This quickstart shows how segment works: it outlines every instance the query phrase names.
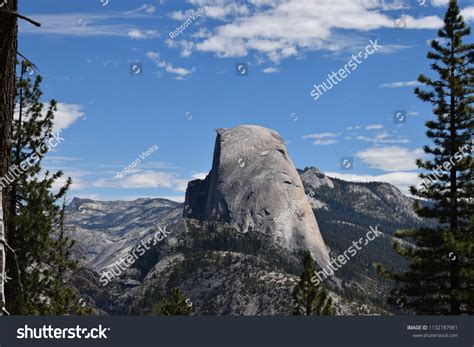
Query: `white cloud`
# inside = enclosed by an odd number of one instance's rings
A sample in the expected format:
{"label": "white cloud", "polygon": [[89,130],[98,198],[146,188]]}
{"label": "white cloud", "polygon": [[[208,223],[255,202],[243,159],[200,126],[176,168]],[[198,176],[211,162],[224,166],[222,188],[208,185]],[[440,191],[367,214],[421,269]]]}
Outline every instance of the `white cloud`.
{"label": "white cloud", "polygon": [[263,72],[267,74],[278,73],[279,71],[279,69],[274,67],[268,67],[263,69]]}
{"label": "white cloud", "polygon": [[410,195],[409,188],[410,186],[418,184],[420,180],[417,173],[413,172],[393,172],[385,174],[379,175],[364,175],[350,174],[334,172],[326,172],[325,174],[328,176],[338,178],[346,181],[359,182],[384,182],[389,183],[399,188],[404,195]]}
{"label": "white cloud", "polygon": [[94,186],[98,187],[121,188],[127,189],[136,188],[175,188],[177,180],[176,174],[172,173],[148,170],[146,171],[136,172],[129,174],[123,178],[114,177],[113,179],[109,180],[105,179],[101,179],[95,182]]}
{"label": "white cloud", "polygon": [[83,189],[87,187],[87,182],[85,182],[82,178],[77,176],[73,176],[73,173],[69,172],[65,172],[62,177],[58,178],[53,184],[51,188],[57,191],[63,187],[64,187],[67,181],[68,177],[71,177],[72,180],[71,191],[78,191]]}
{"label": "white cloud", "polygon": [[154,38],[159,37],[159,35],[158,31],[152,30],[147,30],[133,29],[128,32],[128,37],[132,39],[139,40]]}
{"label": "white cloud", "polygon": [[449,3],[449,0],[430,0],[431,4],[436,7],[445,6]]}
{"label": "white cloud", "polygon": [[188,184],[188,182],[194,180],[198,179],[203,180],[207,175],[207,173],[196,173],[192,175],[190,179],[180,179],[176,180],[175,184],[176,184],[175,190],[183,192],[186,192]]}
{"label": "white cloud", "polygon": [[461,14],[466,21],[470,22],[474,22],[474,6],[470,6],[465,8],[461,11]]}
{"label": "white cloud", "polygon": [[420,86],[421,84],[421,83],[415,80],[413,81],[401,82],[397,82],[385,83],[379,86],[382,88],[396,88],[409,87],[413,87]]}
{"label": "white cloud", "polygon": [[438,29],[442,27],[443,25],[443,20],[440,18],[436,16],[430,16],[418,18],[415,18],[411,16],[406,16],[406,28],[409,29]]}
{"label": "white cloud", "polygon": [[184,40],[176,41],[171,39],[167,39],[166,42],[167,45],[172,48],[179,48],[181,49],[180,56],[183,57],[187,57],[191,56],[192,52],[193,52],[194,44],[192,41],[188,41]]}
{"label": "white cloud", "polygon": [[[272,61],[276,63],[283,59],[298,55],[302,52],[314,50],[323,50],[336,51],[350,48],[354,49],[354,42],[369,41],[362,38],[365,33],[372,30],[387,28],[394,29],[395,17],[390,17],[385,11],[406,8],[402,1],[360,0],[290,0],[283,1],[275,0],[250,0],[238,5],[234,5],[222,0],[190,0],[189,2],[197,6],[209,6],[207,16],[223,22],[214,27],[210,35],[203,40],[196,42],[196,50],[214,53],[220,57],[231,57],[246,56],[251,51],[265,55]],[[407,28],[420,29],[431,29],[440,27],[442,23],[440,17],[432,16],[416,18],[411,16],[406,16]],[[185,17],[185,13],[180,12],[171,14],[173,18],[181,20]]]}
{"label": "white cloud", "polygon": [[374,125],[370,125],[366,126],[366,130],[376,130],[384,128],[384,126],[380,124],[372,124]]}
{"label": "white cloud", "polygon": [[92,172],[80,169],[74,167],[64,166],[68,163],[61,163],[50,159],[54,158],[46,154],[44,164],[43,173],[47,170],[51,172],[63,171],[63,176],[58,179],[53,183],[52,188],[57,191],[64,186],[69,176],[72,180],[71,191],[80,191],[89,186],[89,182],[84,178],[92,173]]}
{"label": "white cloud", "polygon": [[47,161],[56,162],[69,162],[73,161],[73,162],[82,160],[81,158],[73,157],[54,156],[53,156],[49,156],[45,157],[46,162]]}
{"label": "white cloud", "polygon": [[387,131],[383,131],[371,137],[367,136],[363,136],[361,135],[356,137],[355,139],[358,140],[371,143],[394,143],[392,144],[399,143],[407,143],[411,142],[407,139],[399,138],[392,138],[388,132]]}
{"label": "white cloud", "polygon": [[309,139],[307,138],[314,139],[313,143],[311,144],[318,145],[327,145],[334,144],[338,142],[338,141],[334,139],[342,134],[340,133],[320,133],[316,134],[305,135],[301,138],[305,139]]}
{"label": "white cloud", "polygon": [[[205,16],[217,20],[224,20],[230,17],[234,17],[238,16],[249,15],[250,11],[246,5],[235,4],[229,3],[225,3],[222,1],[199,1],[201,0],[195,1],[190,1],[204,10],[205,8]],[[170,14],[170,18],[175,19],[173,20],[183,21],[193,16],[193,12],[194,13],[200,9],[190,9],[185,11],[175,11]]]}
{"label": "white cloud", "polygon": [[174,191],[185,192],[189,181],[197,179],[204,179],[207,173],[196,173],[190,176],[192,177],[188,179],[180,178],[178,174],[174,172],[157,171],[148,169],[142,170],[142,168],[136,168],[125,176],[121,178],[116,175],[109,179],[105,177],[94,182],[92,186],[103,188],[134,189],[141,189],[146,188],[150,189],[157,188],[166,188]]}
{"label": "white cloud", "polygon": [[30,16],[42,24],[39,29],[27,23],[21,22],[19,24],[21,33],[39,35],[55,35],[79,37],[94,37],[98,36],[119,37],[129,37],[137,36],[137,31],[150,38],[155,37],[159,34],[153,30],[141,29],[129,24],[129,18],[135,18],[148,17],[148,15],[139,13],[60,13],[58,14],[30,14]]}
{"label": "white cloud", "polygon": [[196,173],[191,176],[192,178],[192,180],[198,179],[202,180],[206,178],[205,177],[209,174],[206,172],[199,172],[201,173]]}
{"label": "white cloud", "polygon": [[[83,111],[83,106],[76,104],[70,104],[58,102],[56,106],[57,110],[54,114],[54,119],[53,132],[60,132],[65,129],[69,128],[74,122],[85,115]],[[43,102],[43,114],[45,114],[49,108],[49,104]],[[18,109],[15,110],[14,118],[18,120],[19,114]]]}
{"label": "white cloud", "polygon": [[385,171],[398,171],[413,170],[417,169],[416,163],[416,159],[421,157],[423,153],[422,149],[410,150],[410,149],[397,146],[390,147],[375,147],[360,151],[356,153],[356,157],[369,166],[369,167],[379,169]]}
{"label": "white cloud", "polygon": [[177,75],[174,79],[181,80],[182,80],[190,76],[195,70],[195,68],[189,69],[188,69],[181,67],[176,67],[174,66],[170,63],[163,60],[161,60],[159,52],[149,51],[151,52],[146,53],[146,56],[155,63],[156,66],[161,69],[160,71],[164,70],[165,71],[171,74]]}
{"label": "white cloud", "polygon": [[54,126],[53,131],[57,131],[59,132],[69,127],[78,119],[84,116],[83,107],[80,105],[75,104],[57,103],[57,110],[55,113],[54,122]]}
{"label": "white cloud", "polygon": [[[460,4],[461,10],[461,14],[465,20],[469,22],[474,21],[474,6],[468,6],[464,8],[462,8],[463,2],[459,1],[458,2],[459,6]],[[429,1],[430,2],[432,6],[439,7],[447,6],[449,4],[449,0],[427,0],[427,2]],[[465,2],[472,2],[472,0],[468,0]]]}
{"label": "white cloud", "polygon": [[134,10],[128,12],[126,12],[131,14],[134,13],[138,13],[142,12],[148,14],[152,14],[156,12],[156,7],[152,5],[149,4],[145,4],[139,7]]}

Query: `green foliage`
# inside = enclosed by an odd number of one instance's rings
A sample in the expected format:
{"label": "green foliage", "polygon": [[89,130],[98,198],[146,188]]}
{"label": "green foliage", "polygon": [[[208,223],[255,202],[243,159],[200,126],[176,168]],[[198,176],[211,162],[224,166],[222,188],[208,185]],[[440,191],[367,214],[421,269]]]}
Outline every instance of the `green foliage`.
{"label": "green foliage", "polygon": [[427,130],[426,134],[433,142],[431,146],[425,146],[424,151],[430,158],[417,160],[418,167],[428,171],[421,174],[423,185],[411,188],[412,194],[433,203],[422,206],[415,203],[415,210],[419,216],[433,219],[438,222],[438,227],[422,228],[399,231],[395,236],[407,239],[411,244],[397,242],[393,245],[396,252],[405,257],[410,263],[409,270],[402,273],[387,271],[379,266],[379,272],[399,283],[399,287],[393,290],[388,302],[412,310],[417,314],[445,314],[454,315],[474,313],[474,235],[473,214],[472,145],[474,87],[474,44],[463,44],[463,38],[470,35],[470,28],[464,23],[456,0],[451,0],[444,21],[444,27],[437,32],[440,39],[431,41],[432,51],[428,53],[428,57],[432,62],[431,67],[438,75],[436,80],[422,75],[417,79],[429,89],[416,88],[415,93],[421,100],[432,104],[436,119],[426,122]]}
{"label": "green foliage", "polygon": [[182,293],[178,288],[174,288],[170,297],[165,299],[158,304],[155,304],[152,308],[152,314],[156,315],[169,316],[175,316],[192,315],[192,307],[188,300]]}
{"label": "green foliage", "polygon": [[[357,183],[357,187],[382,199],[367,199],[361,204],[361,193],[357,190],[353,189],[354,183],[332,178],[333,186],[320,186],[314,190],[314,198],[328,205],[328,209],[322,208],[314,210],[323,238],[333,257],[342,254],[360,238],[365,238],[370,226],[379,225],[384,234],[391,235],[398,229],[434,224],[427,221],[420,222],[410,214],[395,214],[401,203],[389,195],[384,200],[383,190],[389,185],[379,182]],[[387,310],[394,309],[386,301],[385,295],[392,289],[392,282],[378,275],[372,263],[380,262],[398,272],[406,270],[407,266],[407,261],[392,249],[392,239],[388,237],[380,237],[366,245],[363,251],[358,252],[353,258],[337,271],[337,277],[347,283],[340,288],[334,288],[335,292],[353,301],[363,302],[370,306],[376,305]]]}
{"label": "green foliage", "polygon": [[9,275],[12,279],[6,284],[7,308],[13,314],[52,314],[85,313],[84,309],[80,307],[73,289],[67,286],[67,274],[77,265],[69,259],[72,243],[64,234],[64,203],[61,209],[60,201],[64,199],[71,182],[70,178],[66,180],[65,184],[55,191],[53,187],[63,175],[61,171],[53,173],[43,170],[41,164],[44,156],[50,148],[50,143],[55,143],[53,129],[56,103],[53,99],[46,108],[42,103],[40,85],[42,80],[39,75],[33,83],[30,79],[24,79],[28,64],[22,62],[20,78],[17,82],[17,106],[19,117],[14,120],[12,131],[12,148],[11,159],[12,167],[16,169],[9,186],[8,242],[15,252],[15,256],[8,256],[7,267]]}
{"label": "green foliage", "polygon": [[[296,264],[298,261],[289,255],[282,255],[282,249],[276,249],[270,237],[267,235],[258,231],[254,231],[249,233],[242,233],[229,226],[222,223],[215,222],[207,223],[203,223],[199,226],[190,224],[188,227],[189,231],[177,246],[176,251],[188,255],[198,251],[228,251],[263,257],[273,266],[284,270],[289,273],[297,274],[298,270]],[[143,278],[151,270],[162,257],[166,256],[166,252],[163,248],[166,243],[158,243],[135,262],[134,267],[141,271]]]}
{"label": "green foliage", "polygon": [[299,283],[294,287],[293,296],[294,315],[333,315],[334,313],[332,305],[332,301],[327,290],[320,284],[316,285],[311,282],[311,278],[315,275],[316,268],[314,259],[312,258],[311,254],[308,250],[305,254],[303,261],[304,269],[301,274]]}

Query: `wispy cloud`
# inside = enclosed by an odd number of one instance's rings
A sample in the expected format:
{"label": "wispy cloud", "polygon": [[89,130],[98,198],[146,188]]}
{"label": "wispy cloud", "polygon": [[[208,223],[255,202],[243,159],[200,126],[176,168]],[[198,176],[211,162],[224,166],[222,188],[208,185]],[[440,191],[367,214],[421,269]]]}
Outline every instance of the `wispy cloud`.
{"label": "wispy cloud", "polygon": [[185,57],[189,57],[192,53],[194,47],[194,43],[190,41],[182,40],[176,41],[178,40],[167,39],[166,42],[167,46],[173,48],[179,48],[181,49],[180,56]]}
{"label": "wispy cloud", "polygon": [[175,172],[159,171],[147,169],[140,169],[142,168],[134,170],[126,176],[122,178],[120,178],[116,175],[110,178],[100,178],[92,183],[93,187],[104,188],[127,189],[150,189],[161,188],[168,189],[172,191],[185,192],[187,188],[187,185],[190,180],[205,178],[206,173],[198,173],[194,174],[188,179],[182,178],[179,174]]}
{"label": "wispy cloud", "polygon": [[[136,38],[133,34],[138,32],[147,34],[146,38],[153,38],[157,36],[157,31],[148,28],[146,29],[130,24],[130,19],[145,17],[149,16],[145,14],[135,13],[109,13],[105,14],[89,13],[70,13],[48,14],[29,14],[30,17],[38,21],[42,24],[40,29],[20,22],[20,33],[24,34],[45,35],[55,35],[79,37],[87,37],[106,36]],[[151,35],[152,31],[155,34]]]}
{"label": "wispy cloud", "polygon": [[267,74],[278,73],[279,71],[279,69],[274,67],[268,67],[263,69],[263,72]]}
{"label": "wispy cloud", "polygon": [[421,84],[421,83],[415,80],[413,81],[401,82],[397,82],[385,83],[379,86],[382,88],[394,88],[413,87],[420,86]]}
{"label": "wispy cloud", "polygon": [[170,63],[161,59],[159,52],[150,51],[145,55],[156,64],[155,65],[159,68],[158,75],[163,71],[171,74],[176,75],[175,79],[182,80],[190,76],[195,70],[195,68],[189,69],[182,67],[175,67]]}
{"label": "wispy cloud", "polygon": [[121,179],[117,177],[110,179],[101,179],[95,182],[94,186],[98,187],[121,188],[127,189],[136,188],[172,188],[176,187],[177,176],[173,173],[159,171],[147,170],[144,171],[132,173]]}
{"label": "wispy cloud", "polygon": [[356,140],[372,143],[379,143],[390,144],[388,143],[397,144],[395,143],[405,144],[410,142],[410,140],[405,138],[393,138],[387,131],[383,131],[376,134],[372,136],[368,136],[360,135],[355,137],[355,141]]}
{"label": "wispy cloud", "polygon": [[48,156],[50,155],[46,156],[44,160],[46,161],[57,162],[68,162],[72,161],[74,162],[83,160],[81,158],[73,157],[55,156]]}
{"label": "wispy cloud", "polygon": [[145,4],[133,10],[127,12],[128,14],[141,13],[152,14],[156,12],[156,7],[150,4]]}
{"label": "wispy cloud", "polygon": [[338,142],[335,138],[341,135],[341,133],[317,133],[319,134],[315,134],[305,135],[301,138],[306,139],[314,139],[313,143],[311,144],[318,145],[326,145],[335,144]]}
{"label": "wispy cloud", "polygon": [[159,32],[154,30],[147,30],[133,29],[128,32],[128,37],[132,39],[140,40],[154,38],[159,37]]}
{"label": "wispy cloud", "polygon": [[379,124],[374,124],[366,126],[366,130],[376,130],[383,129],[384,127],[383,125]]}

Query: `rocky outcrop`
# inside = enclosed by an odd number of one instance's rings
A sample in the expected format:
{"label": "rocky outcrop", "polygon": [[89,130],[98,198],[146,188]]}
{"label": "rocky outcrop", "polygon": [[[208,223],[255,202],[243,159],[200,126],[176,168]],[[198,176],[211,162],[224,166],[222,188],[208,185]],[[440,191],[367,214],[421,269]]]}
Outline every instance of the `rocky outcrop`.
{"label": "rocky outcrop", "polygon": [[334,184],[329,177],[324,174],[317,168],[311,167],[299,172],[303,183],[305,187],[311,187],[311,189],[315,190],[321,187],[326,186],[330,188],[334,188]]}
{"label": "rocky outcrop", "polygon": [[310,250],[320,266],[325,267],[329,261],[329,256],[300,177],[290,158],[283,140],[277,132],[258,126],[244,125],[229,129],[218,129],[211,172],[204,180],[196,180],[189,183],[186,195],[184,217],[211,221],[214,220],[226,222],[243,233],[254,232],[261,232],[271,236],[276,244],[288,250]]}

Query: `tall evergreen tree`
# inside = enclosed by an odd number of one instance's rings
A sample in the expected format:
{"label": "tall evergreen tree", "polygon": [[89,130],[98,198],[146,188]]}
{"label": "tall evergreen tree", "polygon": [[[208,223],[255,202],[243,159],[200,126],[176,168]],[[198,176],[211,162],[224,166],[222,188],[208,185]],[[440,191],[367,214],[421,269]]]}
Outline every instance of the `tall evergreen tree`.
{"label": "tall evergreen tree", "polygon": [[293,290],[293,304],[294,308],[293,315],[333,315],[334,313],[332,305],[332,301],[327,290],[320,284],[316,285],[311,282],[311,278],[315,275],[316,268],[314,259],[312,258],[311,254],[308,250],[304,255],[303,263],[304,269],[300,276],[300,280]]}
{"label": "tall evergreen tree", "polygon": [[166,298],[162,301],[156,306],[152,308],[152,314],[167,316],[179,316],[188,315],[192,314],[192,306],[188,302],[190,301],[182,293],[178,288],[174,288],[171,297]]}
{"label": "tall evergreen tree", "polygon": [[18,116],[14,121],[12,129],[12,137],[11,166],[8,174],[2,181],[2,185],[8,184],[10,211],[8,226],[7,242],[15,252],[15,256],[7,259],[8,274],[11,278],[6,286],[7,310],[13,314],[51,314],[80,313],[78,302],[64,281],[65,272],[73,268],[73,264],[68,258],[71,243],[66,239],[60,221],[64,216],[58,203],[64,198],[71,182],[69,180],[54,193],[53,185],[57,184],[63,173],[59,171],[51,174],[48,170],[43,172],[41,164],[44,156],[54,144],[58,143],[58,135],[53,133],[54,115],[56,108],[56,101],[51,101],[46,110],[41,100],[41,76],[37,76],[34,82],[25,77],[29,64],[24,62],[21,66],[20,78],[17,83],[17,94]]}
{"label": "tall evergreen tree", "polygon": [[422,183],[416,187],[411,187],[412,194],[432,203],[423,205],[415,204],[415,210],[419,216],[437,220],[439,227],[400,231],[395,236],[406,238],[413,246],[396,242],[393,247],[401,255],[407,258],[410,264],[408,271],[401,273],[391,273],[379,268],[381,272],[399,283],[399,287],[393,290],[388,302],[401,304],[419,314],[454,315],[474,313],[474,237],[473,175],[472,145],[474,86],[474,44],[463,43],[463,38],[468,37],[472,31],[466,26],[456,0],[450,0],[443,27],[438,32],[439,39],[431,41],[432,51],[428,52],[428,57],[432,62],[431,67],[437,74],[435,80],[421,74],[417,79],[429,89],[416,88],[415,93],[422,101],[433,104],[434,119],[426,122],[427,134],[434,144],[424,147],[424,152],[429,156],[427,160],[417,159],[417,166],[425,171],[420,176]]}
{"label": "tall evergreen tree", "polygon": [[[50,299],[47,307],[47,311],[42,313],[53,315],[68,313],[73,314],[90,314],[93,309],[81,306],[77,291],[70,285],[70,278],[72,270],[76,270],[78,265],[77,261],[71,259],[71,250],[75,242],[66,236],[66,194],[63,199],[63,203],[55,226],[53,234],[50,238],[50,245],[48,250],[49,256],[52,261],[46,275],[50,278],[49,292],[45,295]],[[69,177],[66,184],[66,190],[73,183]]]}

